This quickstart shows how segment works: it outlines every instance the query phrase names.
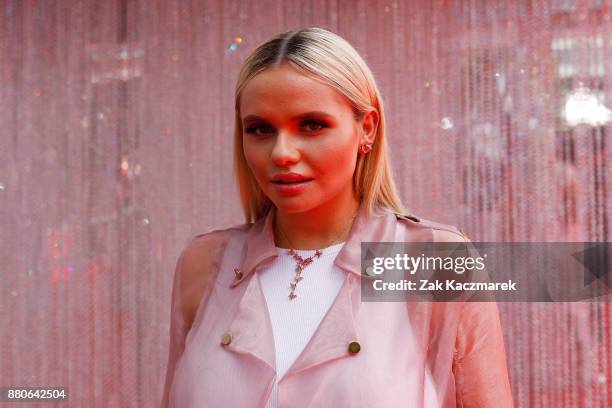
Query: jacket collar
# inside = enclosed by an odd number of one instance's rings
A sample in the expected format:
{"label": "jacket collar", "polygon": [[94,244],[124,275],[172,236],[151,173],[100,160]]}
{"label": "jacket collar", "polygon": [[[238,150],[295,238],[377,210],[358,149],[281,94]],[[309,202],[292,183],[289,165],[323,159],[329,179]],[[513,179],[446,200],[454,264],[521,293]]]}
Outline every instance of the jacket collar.
{"label": "jacket collar", "polygon": [[[386,209],[372,215],[368,214],[363,203],[358,207],[358,212],[352,225],[346,243],[342,247],[335,259],[334,263],[343,270],[354,274],[358,277],[371,278],[371,276],[361,273],[361,242],[371,242],[394,241],[394,237],[396,222],[396,215]],[[272,205],[268,213],[253,224],[246,234],[246,253],[241,262],[236,276],[229,286],[233,288],[243,281],[263,262],[278,255],[274,238],[273,225],[276,211],[276,207]]]}
{"label": "jacket collar", "polygon": [[[351,340],[360,339],[360,334],[355,320],[360,308],[360,285],[353,282],[360,282],[359,277],[375,279],[367,274],[361,274],[361,242],[370,242],[394,241],[401,237],[395,236],[398,232],[396,215],[388,210],[373,215],[369,215],[361,204],[349,233],[347,240],[335,258],[335,264],[349,274],[331,306],[302,352],[289,369],[279,384],[287,377],[298,372],[320,364],[340,358],[346,358],[352,355],[346,351]],[[227,351],[241,355],[249,354],[262,364],[265,370],[273,373],[276,366],[274,337],[265,297],[257,277],[253,275],[260,265],[278,256],[273,235],[273,222],[275,214],[275,206],[267,214],[251,226],[244,237],[246,248],[240,265],[241,276],[228,285],[233,288],[246,280],[239,302],[237,312],[229,323],[229,330],[234,338],[226,347]]]}

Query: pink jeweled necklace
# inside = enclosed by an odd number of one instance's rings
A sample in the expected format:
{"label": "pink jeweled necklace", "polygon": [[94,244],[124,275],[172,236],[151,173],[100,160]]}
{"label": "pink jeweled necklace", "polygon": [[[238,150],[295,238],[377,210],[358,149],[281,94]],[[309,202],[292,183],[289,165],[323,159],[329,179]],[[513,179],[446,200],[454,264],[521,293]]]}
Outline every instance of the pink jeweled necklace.
{"label": "pink jeweled necklace", "polygon": [[[297,285],[304,278],[300,275],[305,267],[312,263],[315,258],[319,258],[323,253],[321,249],[317,249],[313,255],[305,259],[298,254],[292,247],[287,252],[290,256],[291,255],[296,262],[295,276],[293,280],[290,285],[291,289],[288,297],[291,301],[296,298],[295,290]],[[278,229],[289,242],[291,246],[294,246],[279,225]],[[351,226],[356,216],[356,213],[349,224],[349,228]],[[340,238],[348,228],[345,228],[339,236]],[[339,239],[337,238],[331,242],[333,242]],[[331,246],[332,244],[327,245]]]}

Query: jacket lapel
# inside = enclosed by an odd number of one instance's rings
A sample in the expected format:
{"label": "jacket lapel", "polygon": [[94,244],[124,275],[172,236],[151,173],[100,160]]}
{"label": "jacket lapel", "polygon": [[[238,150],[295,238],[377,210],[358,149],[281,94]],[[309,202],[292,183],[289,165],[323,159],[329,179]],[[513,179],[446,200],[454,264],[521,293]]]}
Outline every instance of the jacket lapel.
{"label": "jacket lapel", "polygon": [[300,355],[288,370],[285,375],[279,382],[280,383],[288,376],[326,362],[332,360],[349,356],[348,346],[351,341],[359,339],[358,337],[353,316],[352,293],[351,293],[353,286],[350,280],[351,276],[348,276],[331,306]]}
{"label": "jacket lapel", "polygon": [[275,358],[275,349],[272,328],[264,295],[256,275],[254,275],[248,282],[246,289],[240,301],[237,312],[230,325],[229,331],[232,335],[232,342],[226,346],[228,350],[242,354],[249,354],[265,363],[273,369],[276,367]]}

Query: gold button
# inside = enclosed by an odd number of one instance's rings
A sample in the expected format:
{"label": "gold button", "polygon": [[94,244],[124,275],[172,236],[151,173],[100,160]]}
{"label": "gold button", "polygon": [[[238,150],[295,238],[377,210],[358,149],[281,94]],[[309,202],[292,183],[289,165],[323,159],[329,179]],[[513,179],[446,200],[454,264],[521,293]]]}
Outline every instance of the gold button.
{"label": "gold button", "polygon": [[243,275],[241,270],[238,268],[234,268],[235,277],[236,279],[240,279],[242,276]]}
{"label": "gold button", "polygon": [[359,352],[361,347],[360,348],[360,343],[357,341],[352,341],[349,343],[348,350],[350,353],[355,354]]}
{"label": "gold button", "polygon": [[231,343],[232,339],[232,336],[230,332],[228,331],[223,334],[221,338],[221,342],[223,345],[227,345]]}

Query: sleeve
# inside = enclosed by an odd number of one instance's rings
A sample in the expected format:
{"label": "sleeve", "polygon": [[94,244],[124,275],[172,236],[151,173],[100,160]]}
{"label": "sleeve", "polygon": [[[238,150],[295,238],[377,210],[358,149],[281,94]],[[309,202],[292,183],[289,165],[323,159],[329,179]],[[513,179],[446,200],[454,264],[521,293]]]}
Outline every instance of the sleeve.
{"label": "sleeve", "polygon": [[513,407],[512,395],[507,370],[507,364],[502,331],[497,304],[493,302],[467,302],[462,311],[459,322],[453,366],[456,384],[457,407],[477,407],[481,408],[490,407]]}
{"label": "sleeve", "polygon": [[183,259],[185,254],[185,249],[180,255],[177,261],[174,274],[171,298],[170,324],[169,337],[169,351],[167,363],[165,383],[163,392],[161,408],[167,408],[169,405],[169,393],[173,380],[177,362],[184,351],[185,343],[185,338],[189,330],[189,328],[185,321],[182,310],[182,299],[181,292]]}
{"label": "sleeve", "polygon": [[[507,363],[503,335],[497,303],[493,301],[473,302],[462,302],[457,327],[457,333],[453,358],[453,372],[455,377],[456,399],[456,407],[467,408],[475,407],[480,408],[494,407],[499,408],[514,407],[507,368]],[[455,231],[434,231],[434,237],[437,242],[472,242],[460,228]]]}

